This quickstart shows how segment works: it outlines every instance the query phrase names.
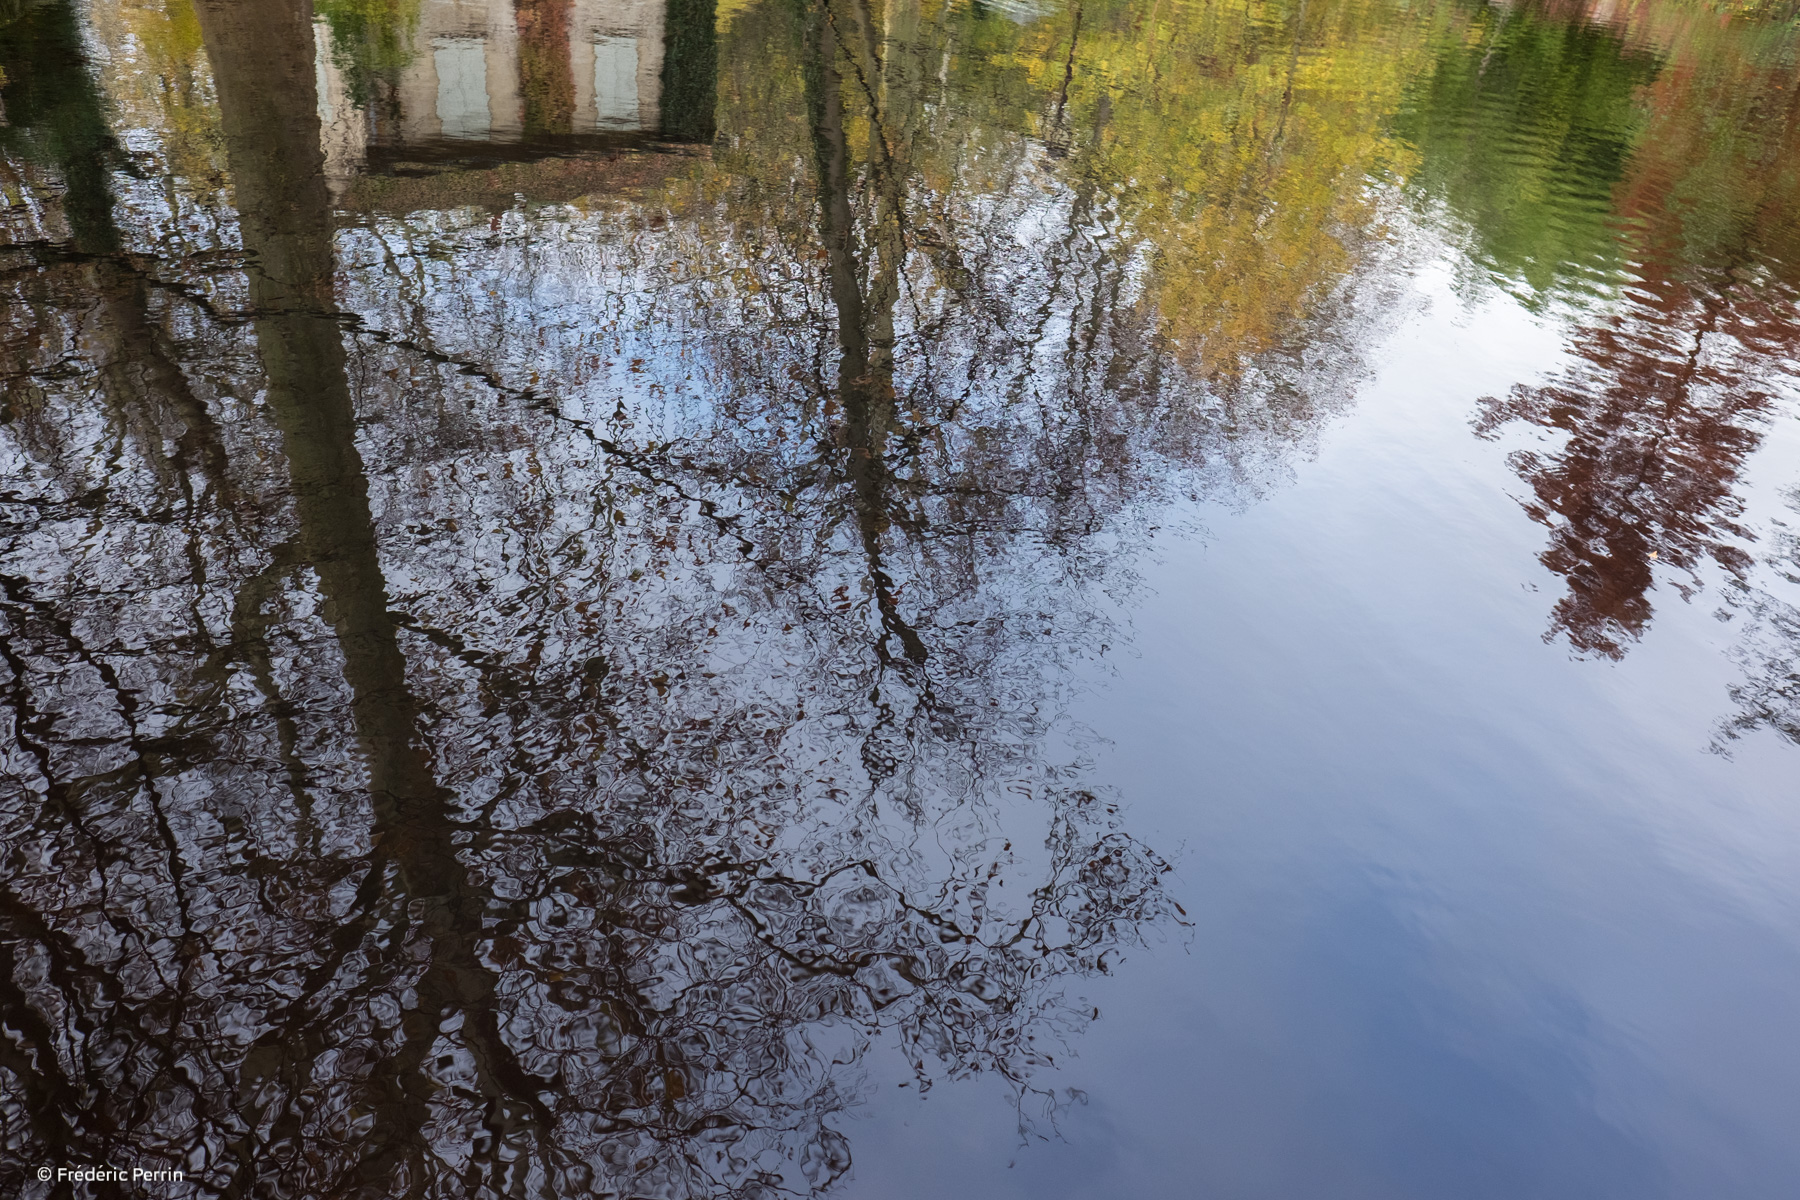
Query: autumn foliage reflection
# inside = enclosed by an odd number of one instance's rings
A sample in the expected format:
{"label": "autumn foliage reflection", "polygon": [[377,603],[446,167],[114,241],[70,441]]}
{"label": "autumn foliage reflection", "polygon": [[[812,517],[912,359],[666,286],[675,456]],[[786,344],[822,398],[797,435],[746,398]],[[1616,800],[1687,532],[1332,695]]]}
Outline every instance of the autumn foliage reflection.
{"label": "autumn foliage reflection", "polygon": [[1753,564],[1751,532],[1741,522],[1740,475],[1797,375],[1800,187],[1790,166],[1800,152],[1800,107],[1788,73],[1767,67],[1753,42],[1759,32],[1688,26],[1673,31],[1631,28],[1643,38],[1664,32],[1679,55],[1644,93],[1650,123],[1615,193],[1616,218],[1631,252],[1630,279],[1614,312],[1582,326],[1569,344],[1576,363],[1551,382],[1485,401],[1476,429],[1491,437],[1511,422],[1527,422],[1555,435],[1551,448],[1516,450],[1511,464],[1532,491],[1525,508],[1552,533],[1540,560],[1569,587],[1553,611],[1552,628],[1578,652],[1617,659],[1642,634],[1652,615],[1651,591],[1661,578],[1685,597],[1701,586],[1703,561],[1741,583]]}
{"label": "autumn foliage reflection", "polygon": [[[6,222],[0,582],[0,1125],[7,1187],[42,1196],[17,1163],[121,1160],[183,1168],[192,1195],[760,1197],[824,1192],[852,1167],[844,1115],[890,1059],[917,1089],[978,1074],[1002,1079],[1029,1136],[1069,1101],[1051,1068],[1094,1015],[1080,984],[1181,923],[1163,859],[1088,775],[1083,732],[1066,717],[1081,671],[1126,636],[1111,612],[1170,497],[1251,498],[1347,399],[1381,266],[1382,188],[1415,160],[1385,129],[1438,26],[1405,5],[1085,3],[1022,21],[978,7],[856,0],[735,5],[719,41],[710,4],[672,5],[660,132],[699,143],[544,159],[359,180],[334,203],[322,179],[320,80],[341,69],[360,130],[381,138],[421,6],[386,0],[171,0],[164,6],[33,4],[4,25]],[[1765,188],[1722,252],[1697,256],[1680,155],[1721,140],[1681,124],[1713,94],[1669,94],[1666,128],[1623,190],[1648,266],[1629,306],[1581,334],[1579,368],[1488,413],[1566,432],[1568,447],[1520,459],[1573,590],[1563,622],[1583,647],[1614,654],[1647,620],[1648,561],[1739,564],[1732,483],[1770,401],[1757,383],[1792,342],[1780,294],[1744,273],[1786,234],[1775,109],[1745,109],[1741,176]],[[512,4],[524,124],[550,138],[572,122],[571,0]]]}

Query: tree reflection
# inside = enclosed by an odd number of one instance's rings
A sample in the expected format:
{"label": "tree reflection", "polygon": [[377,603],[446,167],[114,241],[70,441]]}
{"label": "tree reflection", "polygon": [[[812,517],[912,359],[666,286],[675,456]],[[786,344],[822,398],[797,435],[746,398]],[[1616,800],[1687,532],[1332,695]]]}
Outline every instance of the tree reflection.
{"label": "tree reflection", "polygon": [[[2,714],[0,1130],[11,1162],[121,1161],[182,1166],[197,1194],[754,1196],[826,1190],[851,1163],[842,1118],[878,1054],[900,1051],[921,1087],[982,1072],[1005,1079],[1025,1125],[1055,1099],[1046,1067],[1094,1014],[1073,990],[1179,917],[1158,858],[1091,786],[1066,712],[1078,671],[1123,636],[1108,614],[1168,497],[1251,495],[1348,395],[1380,258],[1384,179],[1416,163],[1387,125],[1431,57],[1431,21],[1402,6],[1202,5],[1200,13],[1090,0],[1032,22],[910,0],[748,4],[717,37],[714,5],[678,0],[663,11],[660,134],[703,143],[570,159],[584,84],[575,56],[603,13],[577,0],[518,0],[495,29],[517,37],[518,172],[481,187],[418,163],[376,202],[331,207],[320,107],[357,106],[371,145],[392,134],[409,71],[425,72],[418,3],[200,0],[183,161],[165,194],[127,189],[72,6],[39,4],[6,26],[6,181],[30,192],[9,230],[0,649]],[[1740,113],[1757,217],[1698,255],[1678,157],[1719,136],[1679,124],[1711,97],[1667,96],[1662,165],[1640,151],[1621,190],[1645,232],[1632,304],[1581,335],[1577,369],[1488,412],[1568,432],[1566,447],[1519,458],[1572,593],[1557,619],[1582,648],[1615,654],[1647,619],[1648,562],[1740,564],[1732,488],[1792,329],[1775,294],[1744,274],[1783,230],[1787,107]],[[213,128],[229,165],[230,208],[199,182]],[[122,104],[146,138],[172,116]],[[335,65],[349,95],[320,97]]]}
{"label": "tree reflection", "polygon": [[1457,15],[1469,25],[1459,36],[1445,39],[1434,64],[1400,109],[1398,128],[1420,153],[1407,189],[1414,198],[1442,201],[1453,215],[1474,260],[1535,309],[1554,297],[1608,295],[1619,279],[1621,247],[1611,195],[1645,129],[1637,92],[1657,78],[1660,62],[1655,48],[1621,38],[1616,29],[1538,4],[1473,7]]}
{"label": "tree reflection", "polygon": [[[6,947],[1,1103],[11,1162],[127,1161],[183,1167],[193,1191],[317,1195],[600,1193],[744,1196],[825,1189],[850,1163],[836,1115],[858,1095],[858,1061],[881,1039],[901,1048],[921,1081],[995,1071],[1021,1097],[1089,1011],[1062,989],[1174,914],[1158,856],[1120,830],[1115,808],[1048,755],[1056,680],[1036,659],[1067,601],[1008,589],[1004,511],[1028,463],[990,460],[980,432],[942,478],[921,471],[922,450],[966,434],[908,423],[895,381],[908,165],[885,145],[868,167],[871,206],[854,198],[846,98],[878,74],[869,11],[808,13],[818,202],[838,363],[796,396],[816,435],[798,458],[591,436],[438,340],[371,329],[341,308],[306,4],[199,4],[245,264],[241,313],[74,226],[22,277],[39,324],[68,328],[64,340],[8,338],[8,379],[58,402],[11,419],[4,570]],[[96,392],[118,421],[89,424],[80,383],[148,362],[140,383]],[[62,7],[21,42],[20,58],[75,30]],[[165,427],[200,430],[201,450],[162,468]],[[113,227],[111,192],[68,192],[97,230]],[[55,95],[101,110],[71,53]],[[872,118],[900,131],[923,110],[899,98]],[[1128,481],[1063,479],[1055,504]],[[42,167],[66,183],[88,165],[67,153]],[[193,477],[209,484],[174,511],[158,504]],[[94,339],[77,335],[93,294],[104,298]],[[483,421],[468,422],[441,405],[475,395]],[[954,401],[916,388],[908,401],[936,413]],[[1049,555],[1075,554],[1090,522]],[[762,362],[783,378],[809,360]]]}
{"label": "tree reflection", "polygon": [[[718,41],[712,4],[666,6],[660,133],[704,142],[635,172],[509,142],[524,172],[479,190],[421,166],[383,203],[331,208],[320,102],[357,104],[372,144],[392,132],[424,9],[409,2],[200,0],[205,62],[181,61],[184,164],[164,194],[128,189],[71,5],[31,5],[5,26],[7,184],[30,194],[8,217],[4,532],[0,536],[0,939],[0,1123],[7,1161],[178,1164],[195,1192],[318,1196],[587,1194],[745,1197],[826,1190],[850,1168],[842,1118],[878,1054],[899,1050],[921,1087],[982,1072],[1006,1080],[1025,1127],[1055,1099],[1046,1067],[1094,1013],[1072,991],[1178,917],[1159,859],[1090,785],[1066,710],[1075,670],[1123,636],[1107,615],[1168,496],[1251,494],[1349,393],[1364,288],[1380,283],[1378,179],[1414,161],[1384,125],[1428,57],[1428,23],[1396,6],[1212,5],[1199,17],[1092,0],[1030,23],[910,0],[750,4]],[[1787,312],[1744,277],[1791,212],[1776,200],[1701,257],[1674,169],[1639,155],[1627,188],[1653,250],[1631,308],[1582,335],[1578,371],[1490,412],[1569,431],[1567,448],[1521,459],[1573,592],[1559,619],[1582,646],[1612,653],[1648,619],[1646,561],[1737,563],[1732,484],[1767,396],[1752,385],[1792,341]],[[576,32],[599,29],[592,4],[523,0],[511,6],[522,136],[562,137],[577,124]],[[1703,102],[1671,96],[1663,146],[1717,142],[1678,123]],[[202,183],[213,128],[229,163],[230,209]],[[1787,146],[1757,106],[1740,146]],[[348,98],[318,94],[332,63],[346,70]],[[555,182],[515,201],[510,179]]]}
{"label": "tree reflection", "polygon": [[1477,429],[1490,436],[1511,421],[1524,421],[1565,436],[1555,449],[1517,451],[1510,462],[1533,491],[1526,510],[1553,532],[1540,561],[1569,584],[1555,608],[1552,627],[1578,651],[1617,659],[1642,634],[1653,612],[1649,594],[1659,574],[1686,596],[1701,585],[1700,565],[1709,560],[1741,584],[1752,565],[1739,476],[1793,377],[1795,339],[1794,231],[1800,198],[1789,170],[1800,106],[1752,45],[1756,31],[1727,30],[1712,46],[1689,35],[1677,45],[1704,63],[1666,70],[1648,92],[1649,127],[1615,193],[1633,254],[1633,277],[1616,312],[1583,327],[1571,341],[1578,363],[1556,381],[1486,402]]}
{"label": "tree reflection", "polygon": [[[1721,723],[1714,748],[1724,751],[1729,743],[1761,729],[1769,729],[1789,741],[1800,745],[1800,608],[1763,589],[1744,586],[1735,600],[1749,616],[1748,631],[1733,654],[1745,671],[1744,678],[1730,689],[1737,711]],[[1778,530],[1771,552],[1764,555],[1779,579],[1790,585],[1800,583],[1800,539],[1789,525]],[[1789,493],[1789,509],[1800,514],[1800,493]]]}

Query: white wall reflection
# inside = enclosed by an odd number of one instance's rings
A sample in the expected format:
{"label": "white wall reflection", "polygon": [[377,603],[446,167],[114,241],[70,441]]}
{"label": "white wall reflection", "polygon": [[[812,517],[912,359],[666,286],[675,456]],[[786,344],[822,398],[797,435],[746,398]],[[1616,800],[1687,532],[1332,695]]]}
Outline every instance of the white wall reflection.
{"label": "white wall reflection", "polygon": [[[574,135],[655,130],[659,124],[665,32],[665,0],[573,0],[532,3],[528,0],[423,0],[415,24],[403,33],[401,63],[393,77],[359,89],[335,55],[330,32],[322,18],[317,25],[318,80],[326,160],[335,191],[340,191],[365,160],[370,143],[428,145],[442,140],[507,143],[540,133]],[[539,97],[540,112],[531,112],[532,97]]]}
{"label": "white wall reflection", "polygon": [[638,39],[634,37],[604,36],[596,37],[591,48],[593,63],[593,107],[596,126],[634,130],[644,128],[646,123],[640,108],[639,74],[641,69]]}
{"label": "white wall reflection", "polygon": [[487,139],[492,133],[492,117],[488,94],[486,51],[484,40],[474,37],[434,38],[431,63],[436,75],[436,115],[439,125],[438,131],[443,137]]}

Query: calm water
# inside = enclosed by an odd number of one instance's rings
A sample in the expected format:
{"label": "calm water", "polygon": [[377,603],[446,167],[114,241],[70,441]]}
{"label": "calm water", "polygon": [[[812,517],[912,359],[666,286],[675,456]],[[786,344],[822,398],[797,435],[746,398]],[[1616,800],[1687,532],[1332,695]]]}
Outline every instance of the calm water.
{"label": "calm water", "polygon": [[[1433,0],[0,0],[0,1189],[8,1196],[1122,1198],[1756,1200],[1792,1197],[1800,1174],[1800,31],[1791,14],[1668,2],[1486,4]],[[181,1181],[69,1183],[56,1167],[180,1170]]]}

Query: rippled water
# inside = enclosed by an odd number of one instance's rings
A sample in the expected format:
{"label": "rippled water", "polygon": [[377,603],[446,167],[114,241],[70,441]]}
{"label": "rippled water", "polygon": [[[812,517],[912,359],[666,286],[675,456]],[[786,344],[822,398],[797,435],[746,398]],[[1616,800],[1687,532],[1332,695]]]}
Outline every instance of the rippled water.
{"label": "rippled water", "polygon": [[[256,1196],[1754,1198],[1792,1196],[1800,1153],[1800,25],[1781,7],[1374,0],[0,0],[0,1185],[10,1195]],[[180,1180],[71,1183],[61,1168],[178,1170]]]}

